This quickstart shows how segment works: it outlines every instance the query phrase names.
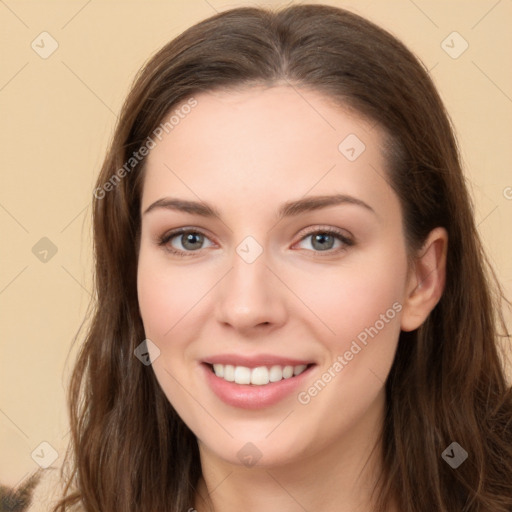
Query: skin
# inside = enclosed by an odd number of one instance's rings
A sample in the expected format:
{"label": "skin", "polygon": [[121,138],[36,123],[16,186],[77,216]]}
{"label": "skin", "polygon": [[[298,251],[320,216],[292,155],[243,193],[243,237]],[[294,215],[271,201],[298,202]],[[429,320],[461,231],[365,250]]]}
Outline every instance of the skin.
{"label": "skin", "polygon": [[[440,227],[431,233],[413,266],[408,265],[399,199],[387,182],[381,132],[355,114],[337,106],[317,92],[280,85],[270,88],[257,87],[196,95],[197,105],[148,155],[141,205],[142,224],[138,273],[139,304],[146,335],[161,350],[152,367],[168,399],[198,439],[203,475],[194,507],[201,512],[206,509],[200,497],[209,497],[216,511],[370,511],[370,494],[380,469],[380,444],[372,452],[382,425],[385,402],[384,384],[392,364],[400,331],[418,328],[439,300],[444,284],[447,235]],[[366,328],[373,326],[395,303],[400,309],[307,405],[299,402],[295,391],[275,405],[256,410],[245,410],[222,403],[206,383],[200,361],[214,354],[272,354],[310,360],[317,364],[299,391],[307,391]],[[365,202],[371,209],[355,204],[339,204],[278,220],[277,211],[284,202],[311,196],[345,194]],[[159,237],[179,227],[195,228],[207,236],[185,257],[177,257],[158,243]],[[220,217],[207,218],[158,206],[144,213],[156,201],[168,197],[207,202],[219,209]],[[323,252],[309,235],[326,228],[337,228],[354,241],[350,247],[337,240]],[[355,134],[367,147],[355,161],[349,161],[337,148],[348,134]],[[253,263],[247,263],[235,250],[248,235],[255,239],[263,251]],[[246,467],[236,454],[249,441],[262,453],[256,465]],[[166,244],[185,251],[189,247],[179,234]]]}

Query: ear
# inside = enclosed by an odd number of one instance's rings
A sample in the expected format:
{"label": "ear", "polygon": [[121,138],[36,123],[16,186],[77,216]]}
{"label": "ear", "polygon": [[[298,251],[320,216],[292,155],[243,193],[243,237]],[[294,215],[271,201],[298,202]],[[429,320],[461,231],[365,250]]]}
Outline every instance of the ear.
{"label": "ear", "polygon": [[426,319],[441,298],[444,289],[446,277],[446,260],[448,241],[448,234],[444,228],[438,227],[431,231],[413,263],[413,267],[410,271],[406,289],[406,295],[401,320],[401,330],[410,331],[417,329]]}

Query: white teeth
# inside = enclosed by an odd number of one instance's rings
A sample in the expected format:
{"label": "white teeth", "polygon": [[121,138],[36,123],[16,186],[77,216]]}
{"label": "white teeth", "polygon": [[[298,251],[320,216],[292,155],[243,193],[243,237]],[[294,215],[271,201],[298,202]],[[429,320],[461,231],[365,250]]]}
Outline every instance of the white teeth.
{"label": "white teeth", "polygon": [[269,383],[269,370],[265,367],[258,367],[251,370],[251,384],[256,385],[265,385]]}
{"label": "white teeth", "polygon": [[293,375],[296,376],[302,373],[307,367],[307,365],[298,365],[294,367]]}
{"label": "white teeth", "polygon": [[218,364],[214,364],[213,366],[215,374],[220,377],[224,377],[224,365]]}
{"label": "white teeth", "polygon": [[235,369],[235,383],[240,384],[250,384],[251,380],[251,369],[246,367],[240,366],[236,366]]}
{"label": "white teeth", "polygon": [[[235,367],[231,365],[226,365],[225,364],[223,373],[223,377],[226,381],[233,382],[235,381]],[[222,367],[223,365],[219,365],[217,366]],[[217,375],[220,376],[222,375]]]}
{"label": "white teeth", "polygon": [[283,376],[282,366],[272,366],[270,369],[270,373],[269,378],[270,382],[276,382],[282,380]]}
{"label": "white teeth", "polygon": [[234,382],[238,384],[246,385],[251,384],[260,386],[286,379],[299,375],[306,370],[307,365],[302,365],[290,366],[292,365],[283,366],[275,365],[269,368],[263,366],[252,368],[241,366],[226,365],[215,363],[213,367],[215,375],[229,382]]}
{"label": "white teeth", "polygon": [[294,367],[292,366],[285,366],[283,370],[283,378],[285,379],[289,378],[293,376]]}

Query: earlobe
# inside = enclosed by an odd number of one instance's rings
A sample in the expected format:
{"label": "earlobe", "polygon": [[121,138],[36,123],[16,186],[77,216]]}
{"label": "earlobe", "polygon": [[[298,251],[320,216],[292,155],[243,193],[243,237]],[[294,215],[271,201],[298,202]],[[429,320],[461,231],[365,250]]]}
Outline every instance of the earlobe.
{"label": "earlobe", "polygon": [[444,289],[446,278],[446,260],[448,241],[448,234],[444,228],[438,227],[431,231],[423,247],[415,260],[409,276],[401,321],[401,330],[406,331],[411,331],[416,329],[423,323],[439,301]]}

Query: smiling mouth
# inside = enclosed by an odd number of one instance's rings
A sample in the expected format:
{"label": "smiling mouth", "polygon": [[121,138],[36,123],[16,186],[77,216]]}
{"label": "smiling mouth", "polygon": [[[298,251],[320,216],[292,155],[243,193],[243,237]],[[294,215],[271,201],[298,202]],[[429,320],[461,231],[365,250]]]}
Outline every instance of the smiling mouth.
{"label": "smiling mouth", "polygon": [[218,377],[226,381],[241,385],[264,386],[273,383],[293,378],[301,374],[314,364],[288,365],[284,365],[260,366],[252,368],[227,364],[211,364],[207,363],[211,371]]}

